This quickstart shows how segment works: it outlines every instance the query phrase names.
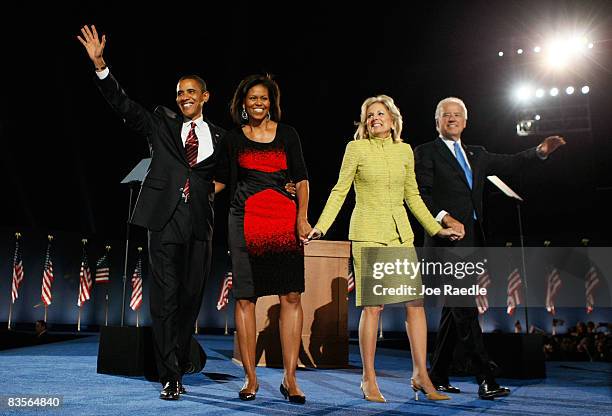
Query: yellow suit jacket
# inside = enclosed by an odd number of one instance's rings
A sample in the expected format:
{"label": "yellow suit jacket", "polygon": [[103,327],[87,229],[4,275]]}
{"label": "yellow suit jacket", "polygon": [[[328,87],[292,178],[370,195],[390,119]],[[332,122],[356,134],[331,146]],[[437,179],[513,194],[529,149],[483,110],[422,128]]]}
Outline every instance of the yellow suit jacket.
{"label": "yellow suit jacket", "polygon": [[351,217],[349,232],[349,239],[355,241],[367,241],[387,243],[400,238],[401,242],[412,242],[414,237],[403,202],[406,201],[410,210],[429,235],[433,236],[442,228],[428,210],[420,196],[414,170],[414,156],[410,145],[403,143],[394,143],[391,138],[383,139],[370,138],[349,142],[346,148],[338,180],[331,192],[324,209],[315,227],[325,234],[335,219],[344,202],[351,185],[354,184],[356,204]]}

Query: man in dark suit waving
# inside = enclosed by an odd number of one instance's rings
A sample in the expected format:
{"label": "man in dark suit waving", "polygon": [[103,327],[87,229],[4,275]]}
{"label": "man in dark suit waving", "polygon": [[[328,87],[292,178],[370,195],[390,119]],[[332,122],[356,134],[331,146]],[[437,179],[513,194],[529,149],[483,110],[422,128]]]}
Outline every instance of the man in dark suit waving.
{"label": "man in dark suit waving", "polygon": [[222,133],[221,129],[204,120],[202,110],[209,97],[205,82],[196,75],[183,76],[177,84],[176,101],[182,114],[176,114],[167,108],[159,106],[151,112],[129,98],[106,66],[103,56],[106,39],[104,35],[100,38],[94,26],[84,26],[78,39],[82,43],[95,67],[97,84],[102,94],[130,128],[147,139],[152,158],[149,170],[143,184],[130,222],[148,229],[150,262],[153,279],[150,288],[150,306],[157,368],[163,388],[160,394],[161,399],[176,400],[185,391],[182,385],[182,375],[189,365],[189,350],[192,331],[200,308],[205,282],[210,270],[214,191],[215,146]]}
{"label": "man in dark suit waving", "polygon": [[[453,242],[425,237],[425,246],[477,247],[484,245],[483,218],[483,192],[486,176],[516,173],[526,161],[546,158],[566,141],[560,136],[546,137],[537,147],[512,155],[492,154],[481,146],[467,146],[462,143],[461,136],[467,122],[467,108],[460,98],[448,97],[438,103],[435,114],[436,127],[440,137],[415,148],[415,169],[422,199],[439,222],[443,225],[465,233],[464,239]],[[459,389],[449,384],[448,372],[456,343],[460,340],[471,355],[479,385],[479,396],[485,400],[508,395],[510,390],[496,383],[484,345],[476,307],[457,307],[445,306],[442,312],[430,374],[431,380],[438,390],[453,393],[459,393]]]}

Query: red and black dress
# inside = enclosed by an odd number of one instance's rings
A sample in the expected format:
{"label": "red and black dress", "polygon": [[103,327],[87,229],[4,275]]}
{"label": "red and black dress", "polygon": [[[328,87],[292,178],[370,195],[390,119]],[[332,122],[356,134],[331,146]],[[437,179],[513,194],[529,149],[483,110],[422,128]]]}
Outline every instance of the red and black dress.
{"label": "red and black dress", "polygon": [[216,180],[230,186],[230,209],[228,223],[228,232],[233,272],[233,294],[236,299],[304,291],[304,261],[303,250],[296,232],[297,204],[295,198],[285,191],[285,184],[290,180],[296,183],[308,178],[298,134],[292,127],[278,123],[275,139],[269,143],[258,143],[247,138],[241,128],[236,128],[225,135],[219,159]]}

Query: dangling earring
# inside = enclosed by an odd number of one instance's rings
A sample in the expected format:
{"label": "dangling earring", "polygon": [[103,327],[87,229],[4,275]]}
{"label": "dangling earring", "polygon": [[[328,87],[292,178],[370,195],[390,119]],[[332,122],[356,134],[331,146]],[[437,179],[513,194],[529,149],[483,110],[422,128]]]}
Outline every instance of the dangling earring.
{"label": "dangling earring", "polygon": [[247,119],[248,121],[248,115],[246,111],[245,106],[243,105],[241,113],[241,118],[246,121]]}
{"label": "dangling earring", "polygon": [[271,120],[271,115],[269,111],[267,114],[267,119],[270,120]]}

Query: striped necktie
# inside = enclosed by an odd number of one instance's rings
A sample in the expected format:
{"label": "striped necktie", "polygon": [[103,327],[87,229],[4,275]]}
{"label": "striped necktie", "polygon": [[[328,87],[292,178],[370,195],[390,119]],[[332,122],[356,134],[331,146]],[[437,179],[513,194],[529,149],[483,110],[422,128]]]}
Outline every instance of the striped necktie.
{"label": "striped necktie", "polygon": [[[192,167],[197,163],[198,147],[199,142],[195,131],[196,123],[192,121],[190,130],[185,143],[185,147],[186,155],[189,165]],[[186,202],[188,200],[190,193],[190,181],[188,177],[186,183],[184,187],[183,194]]]}

